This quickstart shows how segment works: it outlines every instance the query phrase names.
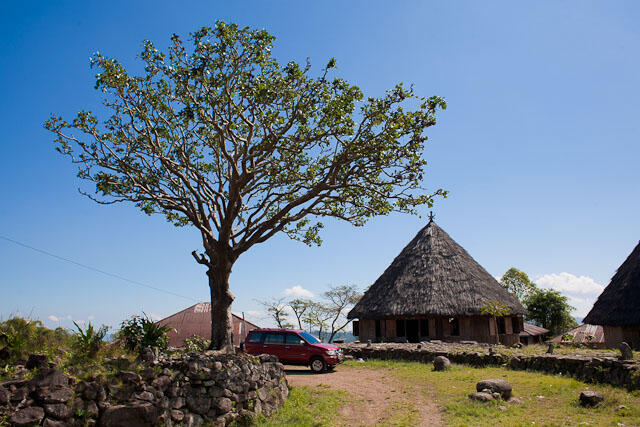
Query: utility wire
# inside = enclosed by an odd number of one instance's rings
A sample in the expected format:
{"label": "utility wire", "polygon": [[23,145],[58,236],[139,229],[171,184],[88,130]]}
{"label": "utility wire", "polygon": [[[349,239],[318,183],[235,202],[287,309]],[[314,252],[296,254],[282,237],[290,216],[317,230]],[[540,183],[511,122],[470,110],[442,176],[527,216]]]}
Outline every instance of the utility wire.
{"label": "utility wire", "polygon": [[0,235],[0,238],[23,247],[57,259],[63,261],[67,262],[86,269],[130,283],[136,285],[150,289],[197,302],[197,300],[193,298],[156,287],[112,273],[72,260],[26,244],[4,236]]}

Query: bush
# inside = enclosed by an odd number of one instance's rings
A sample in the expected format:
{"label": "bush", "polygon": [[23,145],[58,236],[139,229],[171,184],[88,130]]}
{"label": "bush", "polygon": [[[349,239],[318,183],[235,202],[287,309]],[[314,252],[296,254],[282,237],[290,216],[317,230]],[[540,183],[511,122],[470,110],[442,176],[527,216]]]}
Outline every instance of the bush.
{"label": "bush", "polygon": [[74,336],[73,348],[77,351],[77,356],[92,358],[99,352],[102,346],[104,338],[108,330],[108,327],[104,325],[99,329],[96,330],[90,322],[88,324],[84,331],[76,322],[73,322],[78,331]]}
{"label": "bush", "polygon": [[184,350],[189,353],[200,352],[204,351],[208,349],[211,341],[206,339],[202,337],[197,334],[195,334],[190,337],[186,338],[184,342]]}
{"label": "bush", "polygon": [[73,335],[61,327],[54,330],[44,327],[40,321],[21,318],[19,317],[14,317],[0,323],[0,348],[6,346],[9,351],[10,357],[5,362],[12,363],[18,360],[27,358],[30,353],[44,353],[50,356],[60,355],[64,347],[70,347],[73,342]]}
{"label": "bush", "polygon": [[159,326],[151,320],[146,315],[142,316],[134,315],[122,322],[118,337],[123,341],[125,348],[134,351],[139,351],[144,348],[149,347],[157,347],[161,349],[166,349],[168,345],[168,341],[166,333],[171,329],[167,326]]}

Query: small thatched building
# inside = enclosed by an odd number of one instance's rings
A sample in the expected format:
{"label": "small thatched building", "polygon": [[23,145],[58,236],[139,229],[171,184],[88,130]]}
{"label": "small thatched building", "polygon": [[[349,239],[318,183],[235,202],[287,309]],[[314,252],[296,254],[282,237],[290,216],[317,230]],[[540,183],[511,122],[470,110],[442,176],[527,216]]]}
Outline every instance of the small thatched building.
{"label": "small thatched building", "polygon": [[585,323],[603,326],[605,343],[606,347],[615,347],[622,342],[627,342],[630,346],[640,349],[640,242],[618,269],[611,281],[598,298],[590,312],[584,319]]}
{"label": "small thatched building", "polygon": [[[354,325],[354,335],[359,336],[360,341],[391,342],[416,342],[429,339],[453,341],[471,340],[488,343],[500,342],[509,345],[519,342],[519,334],[523,327],[523,316],[525,310],[515,296],[509,293],[459,245],[431,219],[429,222],[401,252],[349,313],[348,319],[360,319]],[[491,301],[507,306],[510,315],[496,318],[483,314],[483,310]]]}
{"label": "small thatched building", "polygon": [[[182,346],[187,338],[197,335],[203,338],[209,339],[211,335],[211,304],[208,302],[202,302],[189,307],[183,310],[156,322],[159,326],[168,326],[171,328],[167,334],[170,346],[178,347]],[[250,330],[257,329],[260,327],[232,313],[233,325],[233,340],[235,346],[239,346],[244,340]]]}

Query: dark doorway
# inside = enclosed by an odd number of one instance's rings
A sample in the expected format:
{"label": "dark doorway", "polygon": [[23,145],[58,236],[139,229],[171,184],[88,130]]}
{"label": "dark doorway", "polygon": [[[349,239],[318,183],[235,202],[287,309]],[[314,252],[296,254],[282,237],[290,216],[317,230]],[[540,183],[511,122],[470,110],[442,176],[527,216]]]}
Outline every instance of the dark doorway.
{"label": "dark doorway", "polygon": [[436,331],[436,336],[438,339],[442,339],[444,336],[443,331],[443,327],[442,322],[443,324],[443,319],[441,318],[436,318],[435,321]]}
{"label": "dark doorway", "polygon": [[419,342],[419,320],[415,319],[406,320],[405,327],[406,331],[406,335],[407,341],[411,343],[415,343]]}

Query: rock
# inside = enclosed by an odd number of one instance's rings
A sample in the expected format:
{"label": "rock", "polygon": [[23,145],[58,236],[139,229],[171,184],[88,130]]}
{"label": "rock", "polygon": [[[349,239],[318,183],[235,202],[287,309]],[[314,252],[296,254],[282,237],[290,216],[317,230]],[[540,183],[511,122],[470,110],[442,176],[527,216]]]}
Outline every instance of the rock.
{"label": "rock", "polygon": [[522,400],[518,398],[513,397],[506,401],[510,404],[522,404]]}
{"label": "rock", "polygon": [[128,371],[120,371],[119,376],[124,383],[132,383],[136,384],[141,383],[142,379],[140,375],[134,372]]}
{"label": "rock", "polygon": [[100,383],[96,382],[85,383],[84,389],[82,393],[84,399],[89,400],[104,401],[106,398],[106,392],[104,388]]}
{"label": "rock", "polygon": [[494,392],[492,393],[491,393],[495,400],[496,399],[500,399],[501,397],[500,393]]}
{"label": "rock", "polygon": [[501,411],[505,411],[507,408],[504,406],[498,406],[498,409]]}
{"label": "rock", "polygon": [[150,402],[154,400],[154,394],[148,391],[143,391],[145,392],[136,393],[134,394],[134,398],[145,401],[149,401]]}
{"label": "rock", "polygon": [[553,354],[554,349],[554,345],[553,343],[549,343],[548,348],[546,352],[548,354]]}
{"label": "rock", "polygon": [[43,407],[46,414],[53,417],[57,419],[67,419],[70,415],[70,408],[66,404],[60,403],[56,403],[54,404],[44,404]]}
{"label": "rock", "polygon": [[367,340],[367,345],[365,346],[369,347],[372,347],[372,342],[371,340]]}
{"label": "rock", "polygon": [[494,400],[493,396],[491,394],[482,392],[475,392],[477,393],[472,393],[468,395],[469,399],[481,402],[486,402]]}
{"label": "rock", "polygon": [[496,392],[500,394],[504,400],[508,400],[511,397],[512,387],[508,382],[502,379],[489,379],[487,380],[483,380],[478,382],[476,386],[476,390],[480,391],[484,389],[489,389],[492,393]]}
{"label": "rock", "polygon": [[211,406],[211,399],[208,397],[203,397],[189,396],[186,400],[187,406],[189,410],[197,414],[205,415],[209,410]]}
{"label": "rock", "polygon": [[579,398],[581,406],[587,407],[591,407],[595,406],[604,401],[604,397],[601,393],[593,391],[582,391]]}
{"label": "rock", "polygon": [[633,353],[631,347],[625,342],[621,342],[618,347],[621,353],[620,360],[633,360]]}
{"label": "rock", "polygon": [[50,418],[46,418],[41,426],[46,427],[68,427],[69,425],[68,423],[64,421],[54,420]]}
{"label": "rock", "polygon": [[100,419],[100,425],[104,427],[136,427],[148,425],[153,425],[160,416],[160,411],[151,404],[146,402],[140,402],[123,405],[117,405],[107,409]]}
{"label": "rock", "polygon": [[74,396],[74,392],[71,388],[65,387],[52,388],[44,387],[37,390],[36,395],[37,399],[45,403],[66,403]]}
{"label": "rock", "polygon": [[187,414],[184,419],[184,425],[187,427],[196,427],[202,425],[204,422],[203,418],[198,415],[194,414]]}
{"label": "rock", "polygon": [[180,409],[185,406],[186,403],[184,398],[182,397],[175,397],[170,400],[169,406],[173,409]]}
{"label": "rock", "polygon": [[47,354],[30,354],[26,363],[25,367],[29,370],[47,368],[49,367]]}
{"label": "rock", "polygon": [[216,408],[220,414],[224,414],[231,411],[233,408],[233,404],[232,402],[229,398],[223,397],[216,402]]}
{"label": "rock", "polygon": [[69,378],[61,371],[51,368],[45,368],[40,371],[33,379],[31,382],[34,386],[38,388],[45,387],[54,387],[61,386],[67,387],[69,384]]}
{"label": "rock", "polygon": [[164,391],[168,388],[171,383],[171,378],[170,376],[162,375],[152,381],[152,386],[157,389],[160,390]]}
{"label": "rock", "polygon": [[181,411],[174,409],[172,411],[171,409],[170,415],[172,420],[179,423],[180,422],[184,419],[184,413]]}
{"label": "rock", "polygon": [[447,369],[451,364],[451,363],[448,358],[447,358],[443,356],[436,356],[433,362],[434,370],[437,371],[443,371]]}
{"label": "rock", "polygon": [[159,351],[157,347],[147,347],[143,349],[142,348],[140,355],[140,359],[146,362],[151,362],[158,361],[159,355]]}
{"label": "rock", "polygon": [[44,409],[40,407],[35,407],[35,406],[19,410],[8,419],[15,426],[31,426],[35,424],[39,424],[44,417]]}
{"label": "rock", "polygon": [[96,418],[99,414],[99,409],[95,402],[93,401],[87,401],[89,402],[85,402],[84,409],[88,418]]}
{"label": "rock", "polygon": [[9,393],[4,387],[0,386],[0,406],[3,406],[8,404],[10,399],[9,397]]}

